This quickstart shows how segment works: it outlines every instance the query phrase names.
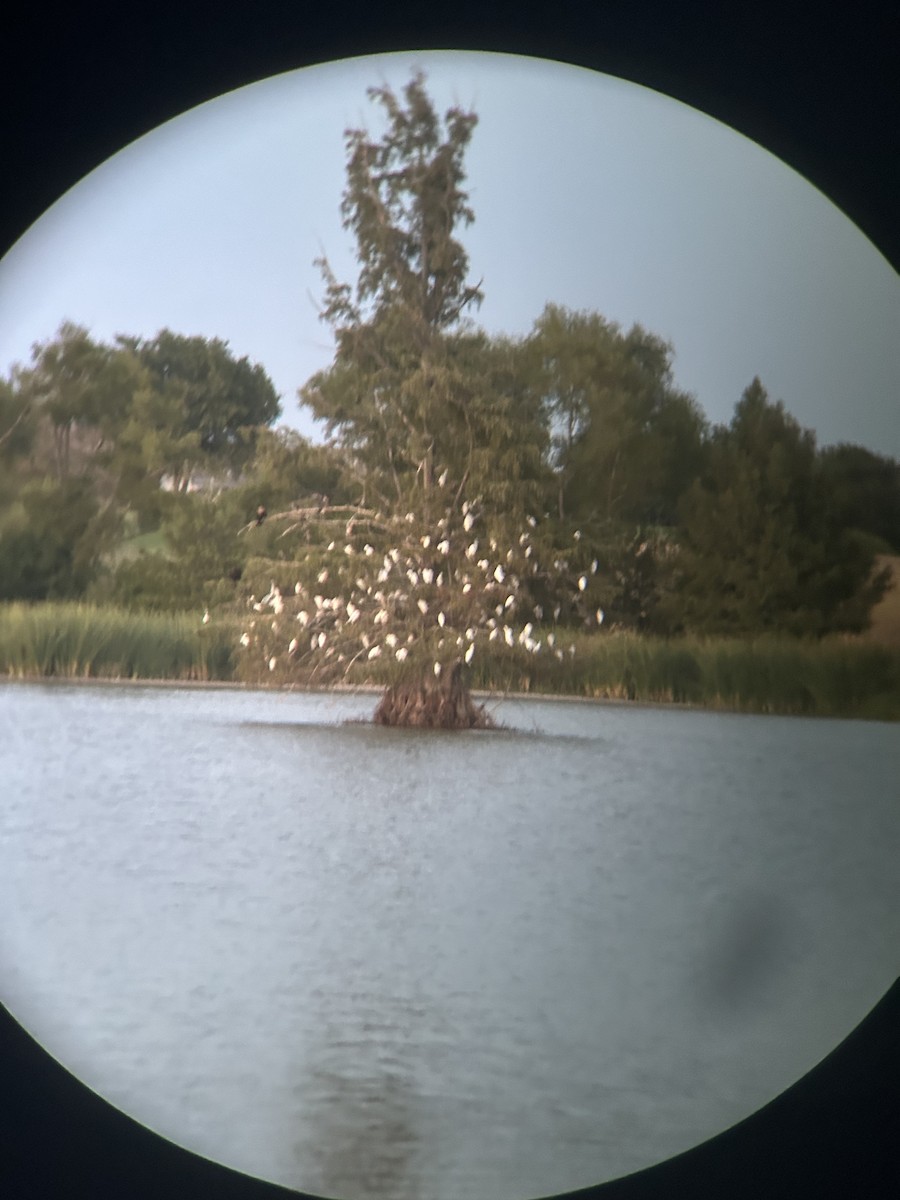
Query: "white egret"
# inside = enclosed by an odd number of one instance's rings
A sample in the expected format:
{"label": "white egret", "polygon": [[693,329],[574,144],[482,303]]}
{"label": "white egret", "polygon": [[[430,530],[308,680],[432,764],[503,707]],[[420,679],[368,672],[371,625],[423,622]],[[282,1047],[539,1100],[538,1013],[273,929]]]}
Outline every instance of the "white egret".
{"label": "white egret", "polygon": [[408,655],[408,649],[404,646],[399,646],[395,652],[395,658],[400,662],[404,662]]}
{"label": "white egret", "polygon": [[288,653],[293,654],[296,650],[298,645],[298,641],[296,637],[291,639],[288,648]]}
{"label": "white egret", "polygon": [[245,647],[248,647],[250,643],[250,638],[247,632],[243,632],[240,638],[240,644]]}
{"label": "white egret", "polygon": [[468,648],[465,654],[464,658],[467,665],[471,663],[475,650],[475,646],[473,642]]}
{"label": "white egret", "polygon": [[587,587],[587,577],[583,575],[579,577],[578,583],[578,587],[581,592],[585,591]]}
{"label": "white egret", "polygon": [[440,627],[444,627],[446,622],[446,618],[444,612],[440,611],[437,617],[437,621]]}
{"label": "white egret", "polygon": [[596,610],[596,620],[598,625],[601,625],[603,623],[605,615],[601,607]]}
{"label": "white egret", "polygon": [[202,624],[208,624],[210,619],[209,609],[204,612],[202,619]]}
{"label": "white egret", "polygon": [[441,666],[440,662],[435,661],[433,669],[436,677],[440,676],[441,672]]}
{"label": "white egret", "polygon": [[269,672],[274,671],[276,664],[277,660],[275,656],[272,656],[269,660],[268,665]]}
{"label": "white egret", "polygon": [[502,583],[506,577],[502,565],[498,564],[495,568],[493,573],[493,577],[498,583]]}
{"label": "white egret", "polygon": [[428,612],[428,605],[425,600],[420,598],[417,602],[417,606],[423,615]]}
{"label": "white egret", "polygon": [[434,571],[430,568],[423,568],[421,573],[423,582],[428,585],[432,584],[434,580]]}

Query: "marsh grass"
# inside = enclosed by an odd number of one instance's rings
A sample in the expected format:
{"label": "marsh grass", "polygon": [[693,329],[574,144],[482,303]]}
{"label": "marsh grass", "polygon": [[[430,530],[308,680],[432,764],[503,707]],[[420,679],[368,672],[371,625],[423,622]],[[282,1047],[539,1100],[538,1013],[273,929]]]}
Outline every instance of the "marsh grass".
{"label": "marsh grass", "polygon": [[[900,720],[900,647],[859,639],[816,642],[782,638],[756,639],[656,639],[635,634],[579,633],[558,635],[562,661],[545,649],[537,654],[495,643],[481,643],[464,677],[470,690],[498,693],[531,693],[653,703],[680,703],[733,711]],[[244,620],[240,614],[220,614],[204,626],[200,613],[145,613],[68,603],[45,603],[36,605],[12,604],[0,607],[0,674],[16,677],[43,676],[207,681],[218,680],[301,688],[323,686],[321,680],[269,671],[239,645]],[[385,659],[358,663],[344,681],[351,685],[396,686],[410,677],[407,667]]]}
{"label": "marsh grass", "polygon": [[[856,641],[803,642],[791,639],[657,639],[635,635],[577,635],[562,638],[563,661],[550,654],[528,654],[524,649],[492,646],[476,656],[468,673],[468,686],[475,691],[548,694],[649,703],[680,703],[730,711],[900,720],[900,650]],[[390,685],[396,683],[397,669],[387,664],[374,670],[369,664],[354,675],[355,681]]]}
{"label": "marsh grass", "polygon": [[235,624],[227,621],[203,625],[198,614],[136,613],[109,607],[49,602],[35,605],[13,604],[0,607],[0,673],[16,677],[42,676],[127,679],[226,680],[234,677]]}

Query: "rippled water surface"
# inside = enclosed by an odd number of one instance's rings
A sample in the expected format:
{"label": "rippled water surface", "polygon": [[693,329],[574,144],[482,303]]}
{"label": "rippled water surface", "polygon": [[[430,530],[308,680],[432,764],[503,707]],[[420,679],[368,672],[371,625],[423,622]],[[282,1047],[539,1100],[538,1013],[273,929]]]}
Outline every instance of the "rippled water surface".
{"label": "rippled water surface", "polygon": [[668,1158],[746,1116],[809,1070],[863,1018],[900,972],[898,733],[896,726],[529,701],[496,702],[502,732],[455,734],[390,730],[348,721],[370,715],[375,698],[159,688],[7,684],[0,691],[0,998],[47,1049],[95,1090],[155,1130],[229,1166],[298,1188],[358,1200],[511,1200],[588,1185]]}

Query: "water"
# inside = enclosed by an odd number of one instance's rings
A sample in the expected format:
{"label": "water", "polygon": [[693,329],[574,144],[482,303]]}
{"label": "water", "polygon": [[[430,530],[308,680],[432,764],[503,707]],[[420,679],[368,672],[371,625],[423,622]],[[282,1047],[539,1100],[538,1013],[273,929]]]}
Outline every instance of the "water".
{"label": "water", "polygon": [[505,731],[457,735],[343,723],[372,713],[374,697],[11,683],[0,689],[0,998],[46,1048],[100,1094],[165,1137],[246,1172],[304,1190],[359,1200],[512,1200],[585,1186],[668,1158],[744,1118],[809,1070],[863,1018],[900,972],[898,733],[896,726],[529,701],[496,703]]}

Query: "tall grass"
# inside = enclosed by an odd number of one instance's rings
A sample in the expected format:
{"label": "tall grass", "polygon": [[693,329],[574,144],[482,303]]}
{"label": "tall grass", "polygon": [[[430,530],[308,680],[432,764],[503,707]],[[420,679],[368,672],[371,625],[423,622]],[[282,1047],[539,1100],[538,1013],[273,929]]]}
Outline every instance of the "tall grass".
{"label": "tall grass", "polygon": [[[651,702],[675,702],[736,711],[900,720],[900,647],[874,644],[865,640],[810,642],[784,638],[663,640],[639,635],[597,633],[560,634],[557,645],[563,652],[562,662],[545,648],[538,654],[496,643],[479,643],[468,677],[470,687],[495,692],[523,692]],[[198,613],[179,614],[130,612],[114,608],[65,603],[0,605],[0,674],[18,677],[44,676],[180,680],[233,680],[270,685],[316,686],[317,680],[271,672],[240,646],[241,615],[219,615],[204,626]],[[408,672],[392,660],[359,662],[347,677],[348,684],[396,684]]]}
{"label": "tall grass", "polygon": [[[578,634],[561,638],[563,661],[543,652],[536,655],[494,644],[479,648],[468,674],[472,689],[499,692],[524,692],[646,702],[681,703],[732,711],[900,720],[900,649],[857,642],[805,642],[784,638],[748,640],[718,638],[665,640],[633,635]],[[390,663],[361,666],[352,678],[360,682],[393,683],[398,671]],[[569,655],[568,646],[575,645],[575,655]]]}
{"label": "tall grass", "polygon": [[203,625],[198,614],[141,613],[82,604],[48,602],[34,605],[14,603],[0,607],[0,673],[17,677],[42,676],[139,679],[228,680],[234,675],[235,626],[227,621]]}

